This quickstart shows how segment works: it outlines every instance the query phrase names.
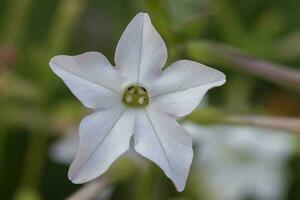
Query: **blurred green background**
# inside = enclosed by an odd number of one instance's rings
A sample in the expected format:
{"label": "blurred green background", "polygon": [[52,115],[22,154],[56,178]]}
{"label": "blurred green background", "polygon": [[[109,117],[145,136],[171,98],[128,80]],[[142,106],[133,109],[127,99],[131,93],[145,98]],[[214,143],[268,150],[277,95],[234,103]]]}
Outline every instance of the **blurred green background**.
{"label": "blurred green background", "polygon": [[[139,12],[148,12],[154,25],[165,40],[169,51],[168,64],[183,58],[197,61],[223,71],[227,77],[227,82],[224,86],[210,91],[201,107],[182,121],[189,121],[209,128],[213,125],[222,124],[256,126],[285,131],[294,149],[284,160],[285,180],[282,195],[270,200],[300,200],[300,151],[296,134],[300,132],[300,0],[294,0],[143,0],[0,0],[0,199],[7,200],[48,200],[65,199],[83,186],[71,184],[67,177],[69,158],[72,154],[72,144],[62,142],[62,150],[57,150],[54,145],[68,134],[77,135],[76,131],[81,118],[88,112],[73,96],[60,79],[53,74],[48,64],[51,57],[61,54],[74,55],[89,51],[98,51],[105,54],[112,63],[117,42],[129,21]],[[226,187],[210,188],[207,178],[201,175],[206,173],[198,163],[196,155],[185,191],[178,194],[171,182],[166,178],[158,167],[142,159],[129,155],[119,159],[109,171],[97,181],[108,183],[104,186],[97,188],[97,195],[92,199],[131,200],[236,200],[266,200],[252,191],[235,198],[226,197]],[[201,153],[201,144],[204,140],[194,146],[200,148],[196,153]],[[272,146],[268,138],[264,143]],[[270,188],[270,193],[278,191]],[[225,181],[225,186],[232,184]]]}

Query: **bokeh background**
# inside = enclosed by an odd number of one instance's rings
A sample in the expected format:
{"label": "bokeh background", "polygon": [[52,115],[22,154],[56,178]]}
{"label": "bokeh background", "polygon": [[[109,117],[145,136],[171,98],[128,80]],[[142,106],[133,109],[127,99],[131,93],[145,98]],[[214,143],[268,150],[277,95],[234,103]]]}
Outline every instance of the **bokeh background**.
{"label": "bokeh background", "polygon": [[[62,199],[137,200],[300,200],[300,152],[298,136],[300,127],[300,0],[292,0],[125,0],[0,0],[0,200],[58,200]],[[113,62],[114,51],[119,38],[131,18],[141,11],[148,12],[155,26],[165,40],[169,51],[168,64],[183,58],[197,61],[223,71],[227,76],[227,82],[224,86],[211,90],[195,112],[180,121],[192,134],[194,138],[195,156],[185,191],[177,194],[175,188],[158,167],[130,151],[113,165],[106,174],[90,184],[82,185],[74,185],[67,178],[67,170],[76,150],[79,121],[89,112],[73,96],[60,79],[55,76],[50,69],[48,63],[52,56],[60,54],[74,55],[89,51],[99,51],[105,55]]]}

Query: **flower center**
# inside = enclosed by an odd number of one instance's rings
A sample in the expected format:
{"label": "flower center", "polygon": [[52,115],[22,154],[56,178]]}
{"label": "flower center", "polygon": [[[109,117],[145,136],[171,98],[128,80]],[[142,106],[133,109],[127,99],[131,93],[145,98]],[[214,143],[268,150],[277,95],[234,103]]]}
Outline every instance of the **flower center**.
{"label": "flower center", "polygon": [[125,105],[129,107],[138,108],[147,106],[149,103],[149,96],[147,91],[146,88],[143,87],[138,85],[131,85],[127,87],[123,95],[122,101],[124,105]]}

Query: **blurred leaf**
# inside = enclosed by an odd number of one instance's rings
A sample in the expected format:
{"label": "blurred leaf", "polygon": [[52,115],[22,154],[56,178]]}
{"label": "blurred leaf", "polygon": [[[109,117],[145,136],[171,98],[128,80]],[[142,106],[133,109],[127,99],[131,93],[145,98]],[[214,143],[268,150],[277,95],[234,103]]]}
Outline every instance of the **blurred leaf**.
{"label": "blurred leaf", "polygon": [[296,30],[296,31],[289,34],[288,34],[282,38],[281,39],[278,43],[277,47],[278,51],[278,56],[285,60],[289,60],[296,59],[300,57],[300,30]]}
{"label": "blurred leaf", "polygon": [[208,18],[213,14],[209,13],[205,13],[207,14],[192,16],[186,19],[175,27],[175,33],[182,41],[186,40],[190,40],[197,37],[203,32],[205,27],[206,27],[208,22]]}
{"label": "blurred leaf", "polygon": [[23,79],[10,72],[3,72],[0,76],[0,99],[6,99],[9,101],[13,100],[13,99],[23,103],[26,101],[27,102],[31,102],[31,103],[39,101],[41,97],[40,98],[40,93],[39,88],[38,88],[29,81]]}
{"label": "blurred leaf", "polygon": [[254,25],[253,30],[260,43],[262,39],[263,40],[271,40],[271,41],[275,38],[279,36],[280,32],[282,32],[284,23],[283,18],[281,14],[278,10],[273,9],[269,9],[264,12],[259,16]]}
{"label": "blurred leaf", "polygon": [[172,45],[175,41],[172,31],[172,22],[171,18],[169,14],[170,13],[168,5],[168,1],[164,0],[146,0],[147,5],[150,13],[150,17],[151,17],[154,24],[154,25],[158,25],[156,27],[164,39],[165,38],[167,41],[168,45]]}
{"label": "blurred leaf", "polygon": [[243,38],[246,34],[246,32],[245,28],[240,20],[240,18],[235,11],[233,3],[233,1],[227,0],[210,0],[211,7],[215,10],[216,10],[216,14],[215,16],[216,20],[216,24],[219,31],[221,33],[224,40],[232,44],[236,44],[241,45],[242,41],[243,43]]}

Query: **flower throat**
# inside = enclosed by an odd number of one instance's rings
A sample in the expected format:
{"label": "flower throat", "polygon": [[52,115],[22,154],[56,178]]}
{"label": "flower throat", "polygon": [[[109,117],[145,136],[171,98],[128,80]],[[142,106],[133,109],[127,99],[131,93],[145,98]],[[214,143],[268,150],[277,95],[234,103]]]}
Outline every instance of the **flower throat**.
{"label": "flower throat", "polygon": [[146,107],[149,103],[149,98],[147,90],[143,87],[138,85],[131,85],[127,87],[123,95],[122,101],[124,105],[134,108],[139,108]]}

